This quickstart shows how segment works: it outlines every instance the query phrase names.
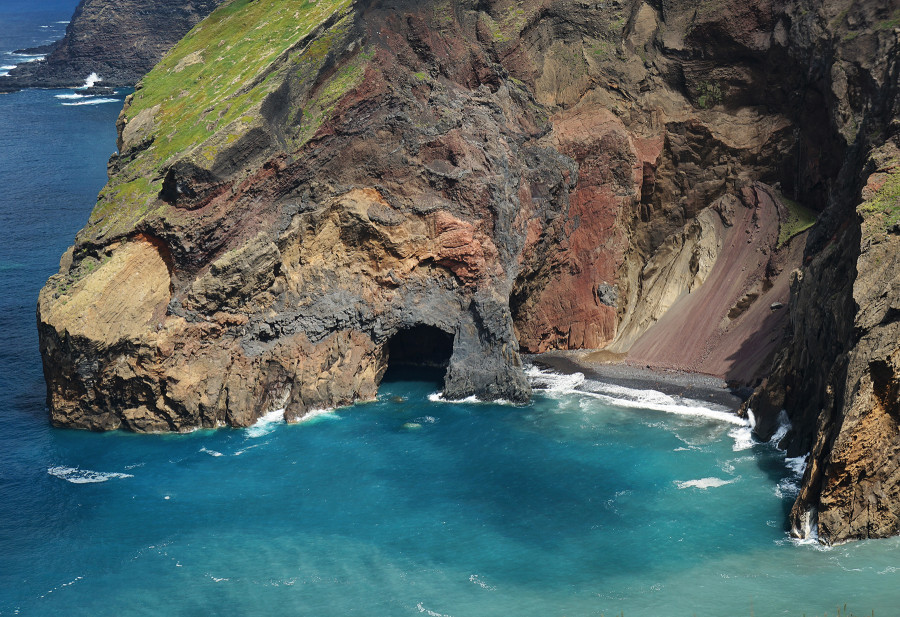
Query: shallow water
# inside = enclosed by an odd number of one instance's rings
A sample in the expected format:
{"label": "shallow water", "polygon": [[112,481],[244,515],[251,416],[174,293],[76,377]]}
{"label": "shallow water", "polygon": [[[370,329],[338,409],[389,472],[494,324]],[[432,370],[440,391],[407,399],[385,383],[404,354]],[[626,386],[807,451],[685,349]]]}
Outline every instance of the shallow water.
{"label": "shallow water", "polygon": [[[156,615],[465,616],[710,615],[835,615],[845,605],[857,615],[900,615],[900,556],[898,540],[862,542],[829,549],[790,542],[783,524],[799,477],[772,446],[752,443],[747,427],[703,404],[530,371],[541,390],[530,406],[439,402],[433,382],[397,381],[385,385],[376,402],[322,414],[301,425],[287,426],[272,418],[250,429],[206,431],[185,435],[95,434],[49,428],[34,325],[36,293],[87,216],[105,177],[105,159],[114,150],[117,103],[72,106],[74,91],[31,91],[0,98],[0,422],[0,615]],[[31,39],[40,40],[40,25],[68,18],[72,6],[31,19]],[[14,49],[6,30],[0,50]]]}

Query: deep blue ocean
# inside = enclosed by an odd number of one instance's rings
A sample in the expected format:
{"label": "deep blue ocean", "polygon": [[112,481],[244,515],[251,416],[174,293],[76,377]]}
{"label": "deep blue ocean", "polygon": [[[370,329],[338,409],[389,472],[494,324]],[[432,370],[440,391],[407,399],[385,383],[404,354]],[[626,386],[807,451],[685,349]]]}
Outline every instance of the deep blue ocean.
{"label": "deep blue ocean", "polygon": [[[206,431],[183,435],[94,434],[49,427],[35,326],[35,297],[87,216],[105,179],[106,161],[115,148],[114,122],[122,103],[80,97],[72,90],[0,94],[0,615],[85,616],[264,615],[402,617],[728,616],[900,615],[900,540],[854,543],[830,549],[790,541],[784,523],[804,461],[787,461],[772,445],[752,442],[747,426],[706,405],[530,369],[538,393],[530,406],[440,402],[428,381],[396,381],[384,385],[378,401],[325,413],[290,427],[271,417],[251,429]],[[60,37],[76,0],[40,3],[0,1],[0,65],[17,61],[6,52]]]}

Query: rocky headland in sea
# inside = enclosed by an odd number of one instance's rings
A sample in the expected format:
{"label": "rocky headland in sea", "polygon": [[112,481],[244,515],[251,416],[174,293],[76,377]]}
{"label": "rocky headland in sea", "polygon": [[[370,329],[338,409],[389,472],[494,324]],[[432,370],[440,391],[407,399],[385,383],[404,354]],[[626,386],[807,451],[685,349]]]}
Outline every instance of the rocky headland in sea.
{"label": "rocky headland in sea", "polygon": [[81,0],[68,24],[63,38],[53,43],[13,52],[24,56],[45,57],[21,63],[0,78],[0,92],[10,92],[26,88],[69,88],[82,85],[89,76],[96,75],[103,84],[87,94],[109,95],[107,88],[132,87],[160,60],[165,53],[195,25],[220,4],[222,0],[155,0],[151,2],[136,0]]}
{"label": "rocky headland in sea", "polygon": [[816,525],[825,543],[900,532],[900,241],[900,90],[900,6],[889,0],[602,1],[287,2],[232,0],[205,18],[142,78],[119,118],[118,150],[94,212],[39,297],[38,323],[51,418],[56,426],[153,432],[250,425],[276,408],[291,422],[316,409],[372,399],[391,362],[443,364],[445,397],[527,401],[531,393],[520,354],[597,349],[632,366],[710,375],[747,395],[760,438],[769,439],[787,413],[792,428],[782,442],[791,454],[810,457],[791,519],[797,535]]}

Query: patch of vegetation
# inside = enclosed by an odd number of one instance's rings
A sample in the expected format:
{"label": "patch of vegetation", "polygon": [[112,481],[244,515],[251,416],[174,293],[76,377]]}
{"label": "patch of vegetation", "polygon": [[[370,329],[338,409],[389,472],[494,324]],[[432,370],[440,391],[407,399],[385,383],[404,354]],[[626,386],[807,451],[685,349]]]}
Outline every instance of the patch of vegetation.
{"label": "patch of vegetation", "polygon": [[486,25],[490,31],[493,40],[498,43],[504,43],[515,39],[522,31],[528,20],[529,15],[519,4],[512,4],[503,14],[495,19],[489,15],[484,15]]}
{"label": "patch of vegetation", "polygon": [[709,109],[721,103],[723,99],[723,93],[721,88],[717,82],[700,82],[697,87],[697,104],[702,109]]}
{"label": "patch of vegetation", "polygon": [[[318,27],[332,17],[349,11],[353,0],[230,0],[191,30],[140,83],[125,114],[126,122],[134,120],[141,112],[159,106],[154,118],[152,144],[127,164],[102,192],[84,234],[88,237],[126,233],[139,221],[161,205],[156,201],[165,168],[178,158],[189,155],[202,165],[212,164],[220,150],[234,143],[264,120],[260,112],[261,103],[284,82],[285,71],[304,62],[310,67],[311,80],[316,76],[335,39],[349,30],[352,21],[346,17],[319,39],[304,47],[301,43]],[[338,70],[319,91],[320,97],[333,98],[339,89],[356,80]]]}
{"label": "patch of vegetation", "polygon": [[322,124],[331,114],[338,101],[361,82],[367,65],[374,55],[372,52],[361,52],[349,60],[323,83],[318,88],[303,106],[302,114],[301,129],[291,141],[290,145],[294,148],[299,148],[311,138]]}
{"label": "patch of vegetation", "polygon": [[846,18],[849,13],[851,6],[849,3],[847,7],[846,7],[833,18],[830,25],[832,29],[836,29],[838,27],[843,24]]}
{"label": "patch of vegetation", "polygon": [[[160,163],[191,148],[240,117],[259,104],[273,88],[270,66],[285,51],[335,12],[349,7],[351,0],[322,0],[285,3],[278,0],[232,0],[199,24],[143,79],[126,116],[129,121],[143,110],[160,104],[157,124],[161,127],[153,148],[155,157]],[[179,67],[185,57],[196,53],[206,57],[216,53],[216,58]],[[260,76],[267,76],[256,84]]]}
{"label": "patch of vegetation", "polygon": [[608,59],[612,54],[612,45],[606,41],[601,40],[589,48],[591,54],[601,60]]}
{"label": "patch of vegetation", "polygon": [[900,168],[894,168],[882,186],[870,200],[860,205],[857,210],[875,230],[884,232],[894,225],[900,222]]}
{"label": "patch of vegetation", "polygon": [[432,27],[439,32],[444,32],[452,28],[455,21],[452,3],[448,0],[433,4],[432,19]]}
{"label": "patch of vegetation", "polygon": [[785,207],[787,211],[787,215],[786,219],[779,221],[779,235],[777,243],[777,248],[781,247],[794,237],[810,228],[816,223],[817,216],[816,212],[784,196],[779,196],[779,200]]}
{"label": "patch of vegetation", "polygon": [[885,20],[878,22],[875,26],[876,29],[881,30],[892,30],[900,25],[900,9],[895,9],[893,12],[891,17]]}

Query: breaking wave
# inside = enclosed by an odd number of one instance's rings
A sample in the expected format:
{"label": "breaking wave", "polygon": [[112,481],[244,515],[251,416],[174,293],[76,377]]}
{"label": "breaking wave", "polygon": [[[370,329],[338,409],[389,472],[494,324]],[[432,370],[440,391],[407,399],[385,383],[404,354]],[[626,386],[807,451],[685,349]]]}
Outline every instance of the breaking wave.
{"label": "breaking wave", "polygon": [[83,470],[76,467],[54,466],[47,469],[49,474],[74,484],[96,483],[105,482],[111,479],[131,478],[135,476],[130,474],[111,472],[107,473],[88,470]]}
{"label": "breaking wave", "polygon": [[277,409],[267,413],[261,417],[251,426],[245,429],[247,437],[252,438],[256,438],[264,436],[270,433],[276,429],[278,425],[285,423],[284,416],[284,409]]}
{"label": "breaking wave", "polygon": [[740,477],[727,480],[715,477],[708,477],[706,478],[684,481],[676,481],[675,484],[679,489],[696,488],[706,490],[706,489],[719,487],[736,482]]}
{"label": "breaking wave", "polygon": [[62,103],[62,105],[67,106],[97,105],[100,104],[122,102],[118,99],[112,98],[87,98],[85,100],[67,103]]}
{"label": "breaking wave", "polygon": [[102,81],[102,79],[96,72],[92,72],[89,76],[86,77],[84,84],[76,89],[87,89],[93,87],[98,82]]}
{"label": "breaking wave", "polygon": [[309,411],[295,422],[299,423],[309,423],[324,419],[340,419],[340,416],[337,415],[334,408],[324,408],[320,409],[314,409]]}
{"label": "breaking wave", "polygon": [[436,392],[428,395],[427,397],[429,401],[436,403],[469,404],[483,404],[506,405],[514,405],[516,404],[505,399],[499,399],[487,401],[481,399],[474,395],[469,396],[462,399],[446,399],[441,392]]}
{"label": "breaking wave", "polygon": [[532,366],[527,369],[526,373],[535,389],[552,395],[575,393],[594,397],[611,406],[659,411],[680,415],[699,417],[736,424],[743,427],[749,425],[746,420],[723,408],[718,408],[696,400],[667,395],[658,391],[647,389],[638,389],[586,379],[580,372],[566,375]]}

